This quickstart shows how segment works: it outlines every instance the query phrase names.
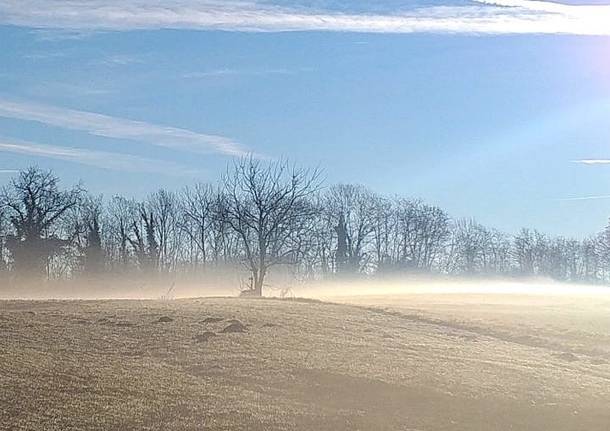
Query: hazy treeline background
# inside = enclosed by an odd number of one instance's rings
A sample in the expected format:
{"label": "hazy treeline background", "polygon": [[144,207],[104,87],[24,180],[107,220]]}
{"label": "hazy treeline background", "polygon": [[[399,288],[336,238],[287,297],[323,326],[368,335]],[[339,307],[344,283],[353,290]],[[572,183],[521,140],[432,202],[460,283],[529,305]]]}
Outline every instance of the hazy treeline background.
{"label": "hazy treeline background", "polygon": [[186,280],[211,286],[218,280],[228,280],[256,295],[261,293],[271,274],[294,280],[330,279],[345,276],[417,273],[480,276],[542,276],[565,281],[603,283],[610,281],[610,228],[583,240],[549,236],[526,227],[513,236],[477,223],[474,219],[454,219],[441,208],[404,197],[379,195],[363,186],[349,184],[325,185],[318,170],[301,169],[286,162],[263,162],[253,159],[243,159],[230,164],[219,182],[191,184],[178,191],[160,189],[141,201],[117,195],[111,197],[93,196],[81,185],[66,189],[53,173],[33,167],[19,173],[0,192],[0,288],[61,280],[148,280]]}

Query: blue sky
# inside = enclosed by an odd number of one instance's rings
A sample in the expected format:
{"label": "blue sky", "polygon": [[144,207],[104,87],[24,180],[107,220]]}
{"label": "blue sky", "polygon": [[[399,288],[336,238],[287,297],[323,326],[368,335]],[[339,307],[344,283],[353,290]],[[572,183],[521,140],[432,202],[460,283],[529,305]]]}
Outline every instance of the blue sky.
{"label": "blue sky", "polygon": [[456,217],[472,216],[483,223],[512,233],[526,225],[551,233],[582,237],[603,228],[610,213],[610,6],[511,0],[442,3],[437,1],[333,2],[168,0],[164,1],[124,0],[0,0],[0,184],[7,182],[12,171],[33,164],[53,169],[70,184],[82,179],[93,192],[140,197],[160,186],[175,189],[191,182],[216,180],[231,157],[252,153],[261,158],[287,157],[301,164],[322,167],[329,182],[360,182],[379,192],[417,197],[441,206]]}

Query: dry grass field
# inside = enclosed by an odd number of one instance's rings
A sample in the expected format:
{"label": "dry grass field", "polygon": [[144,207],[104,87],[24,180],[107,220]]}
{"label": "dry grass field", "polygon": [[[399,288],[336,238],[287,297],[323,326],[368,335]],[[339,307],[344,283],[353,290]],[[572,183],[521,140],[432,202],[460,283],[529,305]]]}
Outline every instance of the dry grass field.
{"label": "dry grass field", "polygon": [[610,298],[586,298],[504,295],[432,295],[389,295],[334,298],[343,304],[288,300],[219,298],[160,300],[54,301],[0,301],[0,429],[13,430],[533,430],[609,430],[610,422]]}

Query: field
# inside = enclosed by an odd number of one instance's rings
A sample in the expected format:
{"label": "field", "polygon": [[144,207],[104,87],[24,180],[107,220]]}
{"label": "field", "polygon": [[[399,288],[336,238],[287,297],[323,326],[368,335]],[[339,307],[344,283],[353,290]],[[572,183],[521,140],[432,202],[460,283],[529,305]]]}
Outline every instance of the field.
{"label": "field", "polygon": [[333,303],[308,300],[213,298],[165,300],[0,301],[0,430],[489,430],[609,430],[610,422],[610,296],[439,292],[327,297]]}

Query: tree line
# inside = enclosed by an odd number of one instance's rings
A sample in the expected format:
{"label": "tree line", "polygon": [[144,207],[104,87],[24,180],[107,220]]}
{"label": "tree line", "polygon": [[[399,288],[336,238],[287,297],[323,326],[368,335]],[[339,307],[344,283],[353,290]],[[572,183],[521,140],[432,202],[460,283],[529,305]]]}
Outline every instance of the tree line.
{"label": "tree line", "polygon": [[418,200],[380,195],[361,185],[344,184],[325,186],[319,170],[300,168],[285,161],[265,162],[250,157],[232,162],[217,183],[197,183],[177,191],[159,190],[140,201],[117,195],[107,198],[90,195],[82,185],[62,189],[59,178],[52,172],[32,167],[17,174],[0,192],[0,284],[17,284],[25,280],[92,279],[114,276],[204,276],[211,271],[242,267],[248,274],[245,288],[249,294],[261,295],[268,275],[280,268],[298,280],[325,279],[344,276],[419,273],[478,276],[542,276],[564,281],[602,283],[610,281],[610,226],[599,233],[583,240],[549,236],[532,229],[523,229],[513,236],[484,226],[472,219],[453,219],[442,209]]}

